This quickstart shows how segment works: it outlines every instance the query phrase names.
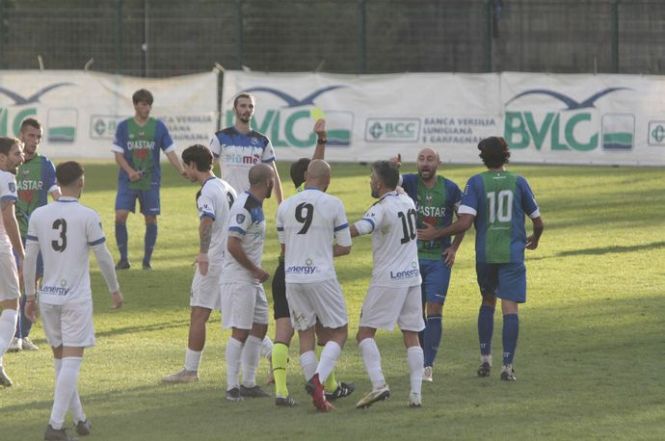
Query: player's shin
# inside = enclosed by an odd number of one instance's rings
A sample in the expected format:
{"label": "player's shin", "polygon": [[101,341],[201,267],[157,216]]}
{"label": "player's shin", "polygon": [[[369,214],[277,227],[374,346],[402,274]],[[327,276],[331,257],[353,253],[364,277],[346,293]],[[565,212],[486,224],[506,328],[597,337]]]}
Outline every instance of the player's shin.
{"label": "player's shin", "polygon": [[489,356],[491,353],[491,346],[494,323],[494,308],[487,305],[481,305],[478,316],[478,333],[481,356]]}
{"label": "player's shin", "polygon": [[262,340],[250,334],[246,341],[243,349],[241,358],[242,380],[242,384],[246,387],[254,387],[256,384],[256,371],[259,363]]}
{"label": "player's shin", "polygon": [[322,350],[319,364],[316,371],[319,375],[319,378],[322,383],[325,383],[328,377],[333,370],[338,359],[341,354],[341,347],[336,341],[328,341]]}
{"label": "player's shin", "polygon": [[516,349],[519,331],[519,322],[517,314],[507,314],[503,316],[503,365],[512,365]]}
{"label": "player's shin", "polygon": [[[381,366],[381,356],[377,345],[373,338],[365,338],[358,345],[368,374],[373,386],[373,389],[377,389],[385,385],[385,380]],[[422,372],[422,362],[419,367]]]}
{"label": "player's shin", "polygon": [[287,379],[286,371],[288,360],[288,347],[285,343],[275,342],[272,348],[272,365],[275,384],[275,396],[284,398],[288,396],[288,391],[286,377]]}
{"label": "player's shin", "polygon": [[423,348],[417,346],[412,346],[407,349],[407,361],[410,373],[410,379],[411,393],[421,394],[422,381],[423,377],[423,369],[422,369],[424,358]]}
{"label": "player's shin", "polygon": [[53,406],[49,424],[55,429],[62,429],[66,414],[70,406],[72,399],[75,395],[82,361],[82,357],[66,357],[62,359],[61,367],[56,381]]}

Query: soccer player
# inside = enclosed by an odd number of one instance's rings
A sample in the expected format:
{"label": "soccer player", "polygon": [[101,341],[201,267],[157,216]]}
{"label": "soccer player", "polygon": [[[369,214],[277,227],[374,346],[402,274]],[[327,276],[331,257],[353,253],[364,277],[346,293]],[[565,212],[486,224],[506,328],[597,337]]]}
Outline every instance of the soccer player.
{"label": "soccer player", "polygon": [[[37,152],[43,135],[43,131],[40,122],[33,118],[27,118],[22,122],[20,127],[19,138],[23,143],[24,163],[18,168],[17,179],[18,199],[16,203],[16,213],[22,241],[25,246],[29,217],[35,209],[48,203],[49,193],[55,201],[59,196],[59,189],[56,183],[54,164],[46,157]],[[39,348],[29,339],[32,323],[24,314],[26,296],[22,296],[20,300],[20,309],[17,330],[9,351],[36,350]],[[42,277],[43,267],[41,256],[39,256],[37,266],[37,282]]]}
{"label": "soccer player", "polygon": [[20,294],[19,287],[19,274],[22,270],[24,257],[24,250],[15,213],[15,205],[17,197],[15,176],[18,168],[23,161],[23,156],[21,142],[16,138],[0,137],[0,208],[1,212],[0,229],[0,367],[0,385],[6,387],[12,386],[12,382],[5,372],[3,366],[3,356],[12,341],[16,329]]}
{"label": "soccer player", "polygon": [[[292,407],[296,404],[295,400],[289,396],[286,378],[286,370],[288,362],[288,348],[294,332],[291,322],[288,303],[286,296],[286,286],[284,268],[284,256],[282,251],[279,257],[279,263],[272,280],[273,305],[275,324],[275,338],[272,353],[272,368],[275,385],[275,405]],[[320,118],[315,124],[314,131],[317,135],[317,143],[312,158],[302,158],[292,164],[290,168],[290,176],[297,192],[304,190],[305,172],[311,160],[324,159],[327,134],[325,120]],[[334,400],[348,396],[354,391],[354,385],[350,383],[337,382],[334,369],[324,384],[324,389],[328,400]],[[326,328],[321,327],[318,322],[316,328],[318,347],[325,346],[329,338]]]}
{"label": "soccer player", "polygon": [[[265,238],[265,219],[262,207],[263,201],[271,196],[275,180],[273,168],[265,164],[256,164],[249,171],[250,190],[240,194],[231,208],[228,226],[227,250],[223,267],[222,296],[223,326],[232,330],[226,346],[227,384],[226,398],[231,401],[238,401],[246,397],[269,397],[256,383],[256,371],[259,360],[262,342],[266,334],[268,325],[268,304],[262,284],[270,275],[260,267]],[[242,370],[242,384],[238,378],[239,370]]]}
{"label": "soccer player", "polygon": [[89,249],[94,251],[101,271],[111,294],[114,308],[119,308],[123,301],[113,264],[113,260],[105,244],[105,238],[97,212],[80,204],[79,199],[84,186],[84,171],[79,163],[71,161],[59,164],[56,169],[56,177],[61,189],[61,197],[55,202],[36,209],[30,219],[27,239],[24,278],[24,283],[27,295],[26,314],[34,321],[36,317],[36,300],[35,285],[37,256],[41,252],[44,262],[43,283],[39,290],[39,307],[47,340],[53,351],[56,377],[53,407],[44,440],[71,440],[63,426],[68,409],[72,412],[75,428],[79,435],[89,435],[92,426],[86,417],[81,404],[77,386],[84,349],[94,346],[93,308],[89,272]]}
{"label": "soccer player", "polygon": [[384,400],[391,395],[382,371],[380,353],[374,337],[378,328],[392,330],[396,321],[402,332],[407,352],[407,362],[410,373],[410,384],[409,407],[422,407],[421,390],[423,374],[423,350],[419,344],[418,334],[424,327],[420,289],[421,277],[418,262],[418,248],[416,238],[417,209],[410,197],[396,192],[400,176],[397,167],[388,161],[377,161],[372,165],[371,196],[378,199],[358,222],[350,227],[352,237],[372,233],[373,265],[372,280],[362,307],[357,340],[362,357],[373,387],[372,391],[357,403],[357,408],[367,408],[377,401]]}
{"label": "soccer player", "polygon": [[[209,147],[213,154],[219,161],[221,172],[220,176],[233,187],[238,194],[249,190],[250,184],[248,177],[248,172],[255,164],[260,163],[268,164],[272,168],[275,178],[274,187],[275,199],[279,205],[283,199],[282,185],[276,164],[276,159],[273,145],[265,135],[251,129],[250,125],[255,109],[255,97],[246,93],[241,93],[234,98],[235,125],[214,133],[211,139]],[[261,355],[270,360],[273,346],[272,341],[266,336],[262,343]]]}
{"label": "soccer player", "polygon": [[[448,289],[456,253],[464,237],[463,232],[456,235],[453,242],[448,236],[438,240],[427,241],[417,240],[420,270],[422,281],[421,287],[423,308],[426,315],[424,331],[420,333],[421,344],[424,350],[424,365],[423,380],[433,382],[433,367],[442,337],[443,325],[442,312]],[[426,224],[441,227],[450,225],[460,203],[462,194],[458,186],[452,181],[437,174],[437,169],[441,163],[438,153],[430,148],[424,148],[417,154],[417,174],[402,174],[402,185],[407,194],[411,197],[417,208],[417,223],[419,227]]]}
{"label": "soccer player", "polygon": [[196,259],[197,266],[192,283],[190,301],[191,312],[189,334],[184,367],[181,371],[163,378],[163,383],[184,383],[198,381],[198,370],[206,336],[206,324],[213,309],[219,310],[221,305],[221,294],[220,290],[221,272],[226,246],[227,226],[230,208],[237,196],[229,184],[215,176],[212,170],[213,156],[207,147],[200,145],[193,145],[184,150],[181,156],[186,174],[191,181],[199,183],[201,187],[196,198],[199,217],[199,253]]}
{"label": "soccer player", "polygon": [[119,168],[118,177],[118,189],[116,197],[115,235],[120,257],[115,269],[123,270],[131,268],[128,256],[128,235],[126,223],[129,212],[134,212],[137,198],[139,200],[141,212],[144,216],[146,227],[144,241],[143,269],[151,270],[151,258],[157,237],[157,217],[160,213],[160,187],[161,173],[159,151],[163,150],[172,166],[184,177],[184,172],[176,153],[174,143],[164,123],[150,116],[154,96],[147,90],[141,89],[133,94],[132,99],[135,111],[134,117],[121,121],[116,130],[112,150]]}
{"label": "soccer player", "polygon": [[[332,371],[344,345],[348,332],[348,320],[345,302],[334,268],[333,257],[348,254],[351,249],[351,240],[346,216],[342,202],[337,198],[325,193],[331,178],[330,166],[324,160],[314,160],[309,163],[306,176],[305,190],[287,199],[278,207],[277,218],[278,237],[284,249],[286,292],[292,325],[300,337],[300,362],[314,405],[319,411],[326,412],[335,408],[326,399],[323,385]],[[315,354],[315,329],[317,321],[328,330],[329,339],[322,350],[319,362]]]}
{"label": "soccer player", "polygon": [[[524,263],[524,249],[537,249],[544,226],[534,195],[525,178],[507,171],[505,167],[510,157],[509,147],[502,137],[489,137],[479,142],[480,157],[488,170],[469,179],[459,210],[459,219],[448,227],[440,229],[427,225],[418,231],[419,240],[432,240],[466,231],[474,224],[476,229],[476,270],[482,301],[478,317],[478,329],[481,357],[481,364],[477,372],[478,376],[489,377],[492,363],[491,346],[496,299],[500,297],[503,316],[503,365],[500,380],[509,381],[516,380],[513,362],[517,344],[519,327],[518,316],[518,304],[526,302],[526,269]],[[525,227],[525,214],[531,218],[533,225],[533,234],[527,238]]]}

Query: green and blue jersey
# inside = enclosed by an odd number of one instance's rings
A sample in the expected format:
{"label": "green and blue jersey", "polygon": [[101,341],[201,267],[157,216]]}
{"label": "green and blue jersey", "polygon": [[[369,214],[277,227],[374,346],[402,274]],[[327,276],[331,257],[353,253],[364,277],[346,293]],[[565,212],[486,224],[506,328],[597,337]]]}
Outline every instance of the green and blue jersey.
{"label": "green and blue jersey", "polygon": [[21,238],[27,235],[30,216],[36,208],[40,207],[48,203],[48,197],[49,193],[57,189],[55,172],[55,168],[52,162],[44,156],[37,154],[36,156],[22,164],[18,169],[16,176],[18,199],[16,202],[16,215],[18,222]]}

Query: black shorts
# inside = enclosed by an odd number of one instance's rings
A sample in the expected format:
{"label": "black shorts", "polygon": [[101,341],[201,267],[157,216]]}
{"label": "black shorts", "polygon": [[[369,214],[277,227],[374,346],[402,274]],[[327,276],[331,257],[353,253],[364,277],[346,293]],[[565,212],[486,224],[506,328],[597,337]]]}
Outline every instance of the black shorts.
{"label": "black shorts", "polygon": [[285,274],[285,267],[283,258],[280,258],[279,264],[275,271],[272,281],[272,291],[273,301],[274,319],[286,318],[290,318],[289,305],[286,297]]}

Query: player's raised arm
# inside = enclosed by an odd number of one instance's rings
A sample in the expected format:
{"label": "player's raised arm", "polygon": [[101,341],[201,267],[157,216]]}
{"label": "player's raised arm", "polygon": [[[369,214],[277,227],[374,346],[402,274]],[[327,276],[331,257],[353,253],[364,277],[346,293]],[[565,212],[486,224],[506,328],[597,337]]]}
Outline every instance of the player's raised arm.
{"label": "player's raised arm", "polygon": [[317,140],[315,150],[312,159],[325,159],[325,151],[326,145],[328,141],[326,123],[325,119],[322,118],[317,120],[314,127],[314,131],[317,136]]}

